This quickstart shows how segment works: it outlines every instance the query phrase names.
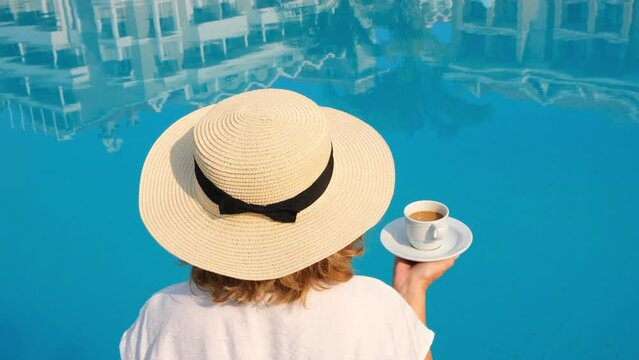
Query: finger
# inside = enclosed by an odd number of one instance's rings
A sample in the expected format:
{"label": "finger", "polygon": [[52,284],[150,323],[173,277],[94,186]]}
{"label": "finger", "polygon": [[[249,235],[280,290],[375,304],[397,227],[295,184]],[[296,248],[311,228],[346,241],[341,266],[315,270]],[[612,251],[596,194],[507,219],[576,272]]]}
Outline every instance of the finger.
{"label": "finger", "polygon": [[406,264],[412,266],[418,263],[415,261],[406,259],[401,257],[395,256],[395,259],[396,263],[401,263]]}
{"label": "finger", "polygon": [[451,258],[444,260],[444,265],[446,269],[447,269],[453,266],[455,262],[455,258]]}
{"label": "finger", "polygon": [[394,270],[395,272],[400,271],[406,271],[410,269],[414,264],[414,262],[395,256],[394,265]]}

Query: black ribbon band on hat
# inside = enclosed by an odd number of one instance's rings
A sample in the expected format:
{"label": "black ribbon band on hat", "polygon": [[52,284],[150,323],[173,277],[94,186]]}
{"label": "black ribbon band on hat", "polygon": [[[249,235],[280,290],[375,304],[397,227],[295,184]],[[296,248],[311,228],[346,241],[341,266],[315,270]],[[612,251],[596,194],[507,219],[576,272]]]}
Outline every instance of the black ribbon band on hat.
{"label": "black ribbon band on hat", "polygon": [[257,205],[247,203],[228,194],[211,182],[204,174],[194,159],[196,180],[206,196],[212,201],[218,205],[220,214],[236,214],[246,212],[251,212],[263,214],[276,221],[288,223],[295,222],[297,213],[311,205],[314,202],[324,193],[330,181],[333,171],[333,150],[331,146],[330,156],[326,167],[321,174],[312,185],[297,195],[286,200],[271,204],[265,205]]}

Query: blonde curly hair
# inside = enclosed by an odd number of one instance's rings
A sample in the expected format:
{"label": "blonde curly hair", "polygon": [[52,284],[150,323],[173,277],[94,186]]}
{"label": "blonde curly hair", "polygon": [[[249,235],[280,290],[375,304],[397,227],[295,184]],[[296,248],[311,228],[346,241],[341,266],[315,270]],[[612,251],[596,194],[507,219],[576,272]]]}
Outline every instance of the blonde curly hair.
{"label": "blonde curly hair", "polygon": [[305,307],[307,295],[311,287],[320,290],[327,289],[334,285],[350,280],[353,276],[352,258],[363,255],[364,249],[363,234],[341,250],[324,259],[296,272],[280,278],[267,280],[242,280],[215,273],[191,266],[190,285],[194,284],[201,290],[208,294],[211,300],[216,303],[222,303],[228,301],[234,301],[240,303],[258,303],[263,301],[267,304],[285,304],[299,302]]}

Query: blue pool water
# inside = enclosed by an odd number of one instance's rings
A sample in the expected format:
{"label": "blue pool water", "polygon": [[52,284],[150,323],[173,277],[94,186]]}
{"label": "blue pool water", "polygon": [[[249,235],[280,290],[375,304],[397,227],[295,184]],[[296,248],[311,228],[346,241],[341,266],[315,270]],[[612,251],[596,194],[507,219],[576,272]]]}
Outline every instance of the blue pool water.
{"label": "blue pool water", "polygon": [[354,263],[357,272],[390,282],[393,257],[380,244],[378,235],[382,225],[400,216],[404,205],[416,199],[437,199],[448,204],[453,216],[466,222],[474,232],[475,242],[450,271],[428,291],[428,324],[437,334],[432,351],[438,359],[639,359],[639,210],[639,1],[445,0],[419,1],[198,1],[0,0],[0,217],[2,232],[0,243],[0,359],[116,359],[119,336],[131,324],[148,296],[166,285],[186,279],[188,270],[157,246],[142,225],[137,208],[137,187],[143,159],[156,137],[181,115],[239,92],[266,87],[298,90],[318,103],[351,112],[374,126],[387,139],[396,160],[396,192],[384,219],[367,234],[365,255]]}

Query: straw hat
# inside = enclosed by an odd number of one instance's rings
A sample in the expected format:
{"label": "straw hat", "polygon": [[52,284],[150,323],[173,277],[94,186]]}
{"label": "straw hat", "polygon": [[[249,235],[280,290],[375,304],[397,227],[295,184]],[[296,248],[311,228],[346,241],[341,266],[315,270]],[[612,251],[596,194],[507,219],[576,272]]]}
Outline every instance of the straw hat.
{"label": "straw hat", "polygon": [[368,124],[342,111],[319,106],[309,99],[295,92],[276,89],[265,89],[242,93],[188,114],[169,127],[156,141],[147,155],[141,174],[139,206],[143,222],[155,240],[169,252],[185,262],[203,269],[239,279],[252,280],[274,279],[293,273],[321,260],[340,250],[376,224],[386,211],[393,194],[395,177],[392,154],[384,139]]}

